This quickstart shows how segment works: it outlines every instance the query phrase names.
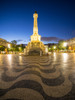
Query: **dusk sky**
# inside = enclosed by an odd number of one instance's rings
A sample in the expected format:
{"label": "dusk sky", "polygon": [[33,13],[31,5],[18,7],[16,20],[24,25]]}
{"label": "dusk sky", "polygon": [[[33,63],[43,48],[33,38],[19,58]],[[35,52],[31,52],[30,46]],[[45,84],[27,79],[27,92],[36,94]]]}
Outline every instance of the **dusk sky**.
{"label": "dusk sky", "polygon": [[30,37],[33,33],[33,14],[36,10],[38,14],[38,31],[41,36],[42,36],[42,41],[43,39],[44,43],[56,42],[61,39],[69,39],[75,37],[75,0],[0,0],[0,38],[6,39],[8,41],[16,40],[20,42],[17,43],[23,43],[25,44],[29,42],[30,38]]}

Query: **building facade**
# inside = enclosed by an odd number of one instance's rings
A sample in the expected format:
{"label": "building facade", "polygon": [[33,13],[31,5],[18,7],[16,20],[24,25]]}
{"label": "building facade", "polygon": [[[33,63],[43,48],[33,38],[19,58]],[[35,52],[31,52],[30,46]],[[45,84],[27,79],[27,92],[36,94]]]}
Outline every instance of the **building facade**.
{"label": "building facade", "polygon": [[73,38],[68,40],[67,41],[69,51],[70,50],[74,50],[75,52],[75,38]]}

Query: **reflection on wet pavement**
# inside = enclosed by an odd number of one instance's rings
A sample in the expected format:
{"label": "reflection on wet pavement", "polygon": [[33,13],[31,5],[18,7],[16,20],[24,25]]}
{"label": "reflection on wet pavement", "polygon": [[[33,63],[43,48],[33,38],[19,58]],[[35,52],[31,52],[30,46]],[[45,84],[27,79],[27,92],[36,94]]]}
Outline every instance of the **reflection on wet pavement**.
{"label": "reflection on wet pavement", "polygon": [[58,53],[54,53],[49,56],[20,56],[15,54],[13,55],[10,54],[6,55],[0,55],[0,100],[36,100],[34,99],[39,100],[74,100],[75,98],[75,54],[73,53],[62,53],[56,54]]}

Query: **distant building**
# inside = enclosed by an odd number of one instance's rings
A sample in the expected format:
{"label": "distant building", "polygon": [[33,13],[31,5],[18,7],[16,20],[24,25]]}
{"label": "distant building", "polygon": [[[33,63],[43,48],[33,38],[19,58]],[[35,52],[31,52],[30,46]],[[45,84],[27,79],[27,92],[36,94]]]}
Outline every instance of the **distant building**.
{"label": "distant building", "polygon": [[0,38],[0,46],[3,46],[8,47],[9,42],[8,42],[4,39]]}
{"label": "distant building", "polygon": [[75,38],[73,38],[68,40],[67,41],[69,51],[70,50],[74,50],[75,52]]}

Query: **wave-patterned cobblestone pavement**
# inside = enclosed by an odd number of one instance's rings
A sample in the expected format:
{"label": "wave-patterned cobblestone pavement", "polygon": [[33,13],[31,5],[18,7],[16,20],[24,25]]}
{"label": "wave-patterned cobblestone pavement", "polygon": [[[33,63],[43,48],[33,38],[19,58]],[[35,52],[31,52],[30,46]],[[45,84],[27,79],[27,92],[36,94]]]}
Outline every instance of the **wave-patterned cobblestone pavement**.
{"label": "wave-patterned cobblestone pavement", "polygon": [[59,54],[54,53],[49,56],[26,56],[10,55],[0,55],[0,100],[75,100],[75,54],[69,54],[65,53]]}

